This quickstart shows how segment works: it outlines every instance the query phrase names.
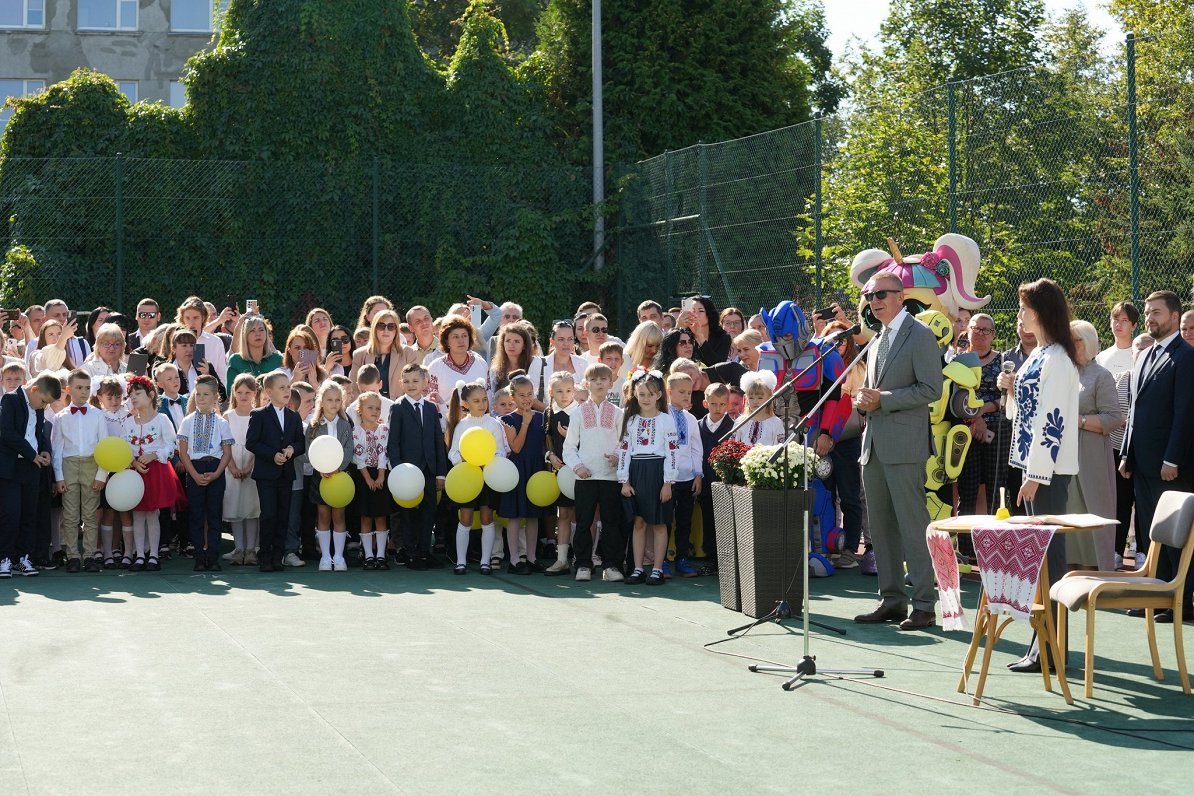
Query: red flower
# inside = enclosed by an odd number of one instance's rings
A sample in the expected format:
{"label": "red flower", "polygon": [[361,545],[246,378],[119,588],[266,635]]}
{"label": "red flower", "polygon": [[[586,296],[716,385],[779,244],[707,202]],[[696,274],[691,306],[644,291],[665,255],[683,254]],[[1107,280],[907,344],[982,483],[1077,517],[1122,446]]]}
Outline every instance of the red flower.
{"label": "red flower", "polygon": [[724,483],[731,484],[745,484],[745,479],[740,463],[743,456],[753,447],[738,440],[730,439],[716,446],[709,454],[708,461],[715,472]]}

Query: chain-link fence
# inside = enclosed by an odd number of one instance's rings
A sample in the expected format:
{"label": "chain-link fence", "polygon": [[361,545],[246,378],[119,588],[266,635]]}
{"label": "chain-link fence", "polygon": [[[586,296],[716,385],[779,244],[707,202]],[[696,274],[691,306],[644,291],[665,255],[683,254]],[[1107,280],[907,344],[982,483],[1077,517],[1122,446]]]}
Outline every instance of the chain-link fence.
{"label": "chain-link fence", "polygon": [[78,310],[102,304],[130,311],[139,297],[152,297],[169,309],[194,292],[217,304],[227,295],[255,299],[278,326],[300,321],[311,306],[325,306],[339,322],[352,323],[365,296],[376,293],[389,296],[403,308],[422,303],[439,313],[468,294],[521,301],[537,325],[573,312],[575,279],[566,265],[591,259],[591,184],[586,170],[518,166],[493,168],[377,160],[333,164],[156,160],[117,157],[81,159],[6,159],[0,172],[0,208],[8,221],[6,248],[26,246],[37,265],[26,268],[10,255],[0,286],[0,306],[14,307],[61,297]]}
{"label": "chain-link fence", "polygon": [[[836,116],[733,141],[691,147],[643,161],[629,176],[616,247],[623,295],[677,303],[682,294],[707,294],[719,308],[734,305],[750,314],[784,299],[798,299],[807,310],[833,301],[858,302],[847,275],[854,253],[895,238],[906,253],[926,252],[943,232],[955,231],[975,238],[984,254],[977,295],[989,295],[1003,345],[1013,342],[1017,284],[1048,275],[1063,284],[1078,316],[1090,320],[1107,336],[1106,310],[1120,299],[1141,299],[1154,289],[1173,289],[1188,302],[1194,265],[1194,242],[1190,222],[1194,198],[1194,93],[1188,83],[1166,83],[1137,65],[1165,55],[1165,38],[1131,39],[1107,75],[1081,68],[1033,67],[938,87],[885,105],[853,108]],[[633,306],[622,306],[621,327],[633,322]]]}

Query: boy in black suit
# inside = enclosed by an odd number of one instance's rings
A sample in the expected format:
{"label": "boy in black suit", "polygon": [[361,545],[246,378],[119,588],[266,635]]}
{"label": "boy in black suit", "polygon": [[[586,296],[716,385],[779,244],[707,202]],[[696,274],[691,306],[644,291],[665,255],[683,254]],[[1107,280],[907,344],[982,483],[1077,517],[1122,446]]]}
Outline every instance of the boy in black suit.
{"label": "boy in black suit", "polygon": [[263,388],[271,404],[251,412],[246,437],[246,447],[255,457],[252,477],[257,486],[261,507],[258,561],[260,572],[282,571],[290,509],[291,490],[295,477],[293,457],[305,453],[305,440],[300,416],[288,406],[291,390],[288,376],[283,371],[273,371],[264,378]]}
{"label": "boy in black suit", "polygon": [[717,574],[718,568],[715,528],[711,484],[721,481],[709,462],[709,455],[716,446],[727,439],[735,421],[728,415],[730,389],[723,383],[711,383],[705,389],[702,403],[708,414],[698,422],[703,451],[703,471],[705,487],[698,498],[702,513],[703,537],[703,549],[707,562],[705,570],[708,574]]}
{"label": "boy in black suit", "polygon": [[51,462],[50,435],[45,423],[44,410],[61,396],[61,383],[58,377],[46,374],[39,377],[30,384],[0,398],[0,578],[10,578],[13,571],[26,576],[36,576],[39,572],[30,559],[30,553],[35,544],[35,523],[43,471]]}
{"label": "boy in black suit", "polygon": [[419,364],[411,363],[403,368],[401,377],[404,396],[391,406],[389,420],[388,459],[392,467],[399,463],[409,463],[421,468],[425,477],[424,499],[418,506],[400,511],[404,546],[409,556],[409,568],[417,570],[439,565],[431,558],[431,542],[436,511],[436,491],[443,488],[448,468],[447,450],[439,412],[435,404],[424,398],[428,371]]}

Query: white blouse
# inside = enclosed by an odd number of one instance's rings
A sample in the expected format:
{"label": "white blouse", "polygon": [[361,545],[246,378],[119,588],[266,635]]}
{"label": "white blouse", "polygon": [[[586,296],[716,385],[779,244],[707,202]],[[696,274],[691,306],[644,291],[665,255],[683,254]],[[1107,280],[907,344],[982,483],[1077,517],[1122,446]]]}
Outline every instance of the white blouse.
{"label": "white blouse", "polygon": [[147,453],[153,453],[161,463],[167,463],[174,453],[176,445],[176,432],[169,418],[159,412],[155,412],[147,422],[142,423],[131,415],[123,425],[124,437],[132,446],[135,458],[139,458]]}
{"label": "white blouse", "polygon": [[783,421],[779,417],[772,416],[762,420],[753,420],[733,434],[733,438],[749,445],[759,444],[764,445],[778,445],[784,442],[785,438]]}
{"label": "white blouse", "polygon": [[[430,393],[436,393],[440,399],[438,406],[441,416],[446,418],[451,395],[458,381],[473,382],[479,381],[487,385],[488,393],[489,375],[489,366],[483,358],[470,351],[464,368],[457,367],[446,354],[436,359],[426,366],[428,371],[428,388]],[[392,395],[400,392],[391,387]]]}
{"label": "white blouse", "polygon": [[678,473],[678,443],[676,427],[673,419],[670,414],[665,413],[649,418],[637,415],[630,417],[619,445],[618,482],[624,483],[628,482],[631,459],[637,457],[662,457],[664,464],[664,482],[670,484],[676,482]]}

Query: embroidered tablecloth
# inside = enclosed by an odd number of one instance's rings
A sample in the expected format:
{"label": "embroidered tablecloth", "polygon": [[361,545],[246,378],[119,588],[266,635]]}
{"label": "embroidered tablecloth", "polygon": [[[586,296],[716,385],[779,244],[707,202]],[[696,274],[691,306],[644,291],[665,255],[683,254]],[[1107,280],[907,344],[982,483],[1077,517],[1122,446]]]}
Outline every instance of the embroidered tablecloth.
{"label": "embroidered tablecloth", "polygon": [[1018,620],[1028,620],[1035,598],[1042,563],[1053,535],[1059,526],[1010,524],[1003,523],[973,528],[972,537],[989,610],[993,614],[1007,614]]}
{"label": "embroidered tablecloth", "polygon": [[964,614],[961,606],[960,574],[952,537],[948,531],[935,529],[931,527],[926,530],[926,539],[932,560],[938,588],[943,630],[965,630]]}

